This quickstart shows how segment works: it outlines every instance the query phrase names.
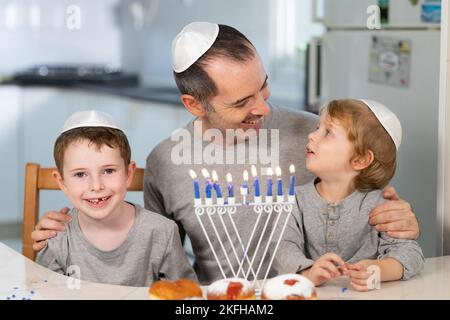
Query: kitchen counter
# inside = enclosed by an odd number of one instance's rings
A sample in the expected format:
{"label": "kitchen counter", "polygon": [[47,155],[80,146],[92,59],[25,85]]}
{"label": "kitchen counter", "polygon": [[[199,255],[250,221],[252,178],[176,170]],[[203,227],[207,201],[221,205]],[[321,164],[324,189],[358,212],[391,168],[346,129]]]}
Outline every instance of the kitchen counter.
{"label": "kitchen counter", "polygon": [[183,107],[183,106],[180,100],[180,94],[178,88],[174,87],[150,87],[132,86],[128,87],[124,86],[108,86],[104,85],[84,84],[77,84],[73,87],[99,93],[105,93],[140,100],[157,102],[168,103],[176,105]]}
{"label": "kitchen counter", "polygon": [[2,82],[0,85],[14,85],[23,88],[60,88],[78,90],[84,90],[95,93],[102,93],[145,101],[167,103],[184,108],[180,100],[180,94],[178,88],[174,86],[145,86],[133,85],[129,86],[121,85],[97,84],[83,83],[75,83],[61,85],[53,84],[28,84],[24,85],[19,83],[9,82]]}
{"label": "kitchen counter", "polygon": [[[77,289],[77,280],[53,272],[24,257],[19,253],[1,243],[0,244],[0,293],[0,299],[16,300],[29,299],[112,299],[128,300],[132,299],[143,300],[148,299],[148,287],[132,287],[101,284],[82,281]],[[368,292],[355,292],[348,285],[348,279],[343,277],[329,282],[325,285],[317,288],[318,299],[346,300],[351,299],[398,299],[402,300],[417,299],[450,299],[450,256],[426,259],[425,267],[421,274],[408,281],[397,281],[381,284],[381,289]]]}

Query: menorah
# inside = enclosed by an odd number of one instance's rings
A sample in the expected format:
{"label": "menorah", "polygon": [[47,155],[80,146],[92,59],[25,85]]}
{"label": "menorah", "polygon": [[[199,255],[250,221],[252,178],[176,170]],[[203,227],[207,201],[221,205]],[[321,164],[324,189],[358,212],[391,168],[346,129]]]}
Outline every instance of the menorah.
{"label": "menorah", "polygon": [[[191,176],[194,180],[194,191],[195,195],[194,204],[195,214],[216,261],[223,278],[228,278],[217,254],[221,249],[225,257],[225,261],[232,273],[232,277],[240,277],[248,280],[250,273],[253,277],[253,284],[259,296],[270,271],[287,225],[295,202],[295,195],[294,191],[295,185],[295,168],[291,164],[290,169],[291,173],[289,191],[286,196],[283,192],[280,167],[276,168],[277,180],[277,194],[275,200],[272,195],[272,171],[270,167],[267,171],[267,193],[264,197],[260,195],[259,180],[255,167],[252,165],[253,183],[254,189],[253,202],[248,202],[250,197],[248,185],[248,171],[243,172],[244,184],[239,188],[242,199],[241,203],[236,202],[231,174],[227,174],[227,182],[228,198],[223,198],[216,171],[212,171],[213,184],[206,169],[201,170],[206,181],[205,197],[201,198],[197,176],[194,171],[190,170]],[[236,225],[234,217],[238,212],[238,208],[244,206],[252,208],[257,217],[247,244],[244,243]],[[236,259],[237,263],[233,264],[224,244],[228,242],[231,247],[231,254]],[[264,213],[268,215],[263,223],[261,233],[257,235],[255,234]],[[203,219],[209,220],[213,230],[212,234],[207,233]],[[217,216],[224,232],[220,233],[212,216]],[[268,255],[271,242],[275,241],[275,249]],[[217,238],[219,246],[215,248],[212,242],[213,237]],[[261,270],[264,262],[269,259],[266,271]],[[255,249],[250,253],[251,244],[257,240]],[[260,261],[256,260],[257,254],[263,249]],[[216,190],[216,200],[212,199],[212,189]],[[230,231],[225,222],[227,218],[232,226]],[[268,228],[273,214],[275,214],[273,225]],[[236,248],[233,239],[237,240],[240,248]],[[242,251],[242,255],[240,258],[237,250]],[[248,265],[246,270],[244,266],[245,261]],[[262,271],[263,277],[258,277]],[[268,238],[264,236],[268,233]]]}

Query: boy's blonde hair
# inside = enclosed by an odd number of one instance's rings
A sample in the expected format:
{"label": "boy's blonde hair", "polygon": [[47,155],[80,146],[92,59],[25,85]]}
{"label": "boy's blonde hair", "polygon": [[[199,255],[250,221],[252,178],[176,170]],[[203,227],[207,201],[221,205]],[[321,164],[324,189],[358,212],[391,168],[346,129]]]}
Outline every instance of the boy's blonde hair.
{"label": "boy's blonde hair", "polygon": [[66,150],[71,143],[86,140],[93,144],[99,150],[105,145],[111,148],[118,148],[121,156],[124,161],[126,169],[131,161],[131,151],[127,137],[121,130],[107,127],[77,127],[61,134],[57,139],[54,146],[54,159],[59,173],[63,176],[64,155]]}
{"label": "boy's blonde hair", "polygon": [[354,147],[354,151],[351,161],[366,156],[369,150],[373,152],[374,158],[373,162],[367,167],[359,172],[358,176],[354,179],[355,188],[361,191],[369,191],[375,189],[382,189],[387,185],[394,175],[396,170],[396,147],[391,137],[370,109],[362,101],[351,99],[332,100],[321,112],[326,114],[332,120],[337,120],[346,129],[348,138]]}

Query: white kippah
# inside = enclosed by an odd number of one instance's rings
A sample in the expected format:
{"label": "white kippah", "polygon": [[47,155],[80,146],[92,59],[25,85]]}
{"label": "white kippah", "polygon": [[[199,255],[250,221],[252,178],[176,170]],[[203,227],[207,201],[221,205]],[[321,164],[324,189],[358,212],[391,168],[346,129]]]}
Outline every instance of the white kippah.
{"label": "white kippah", "polygon": [[402,129],[401,124],[399,120],[395,114],[384,105],[379,102],[371,100],[361,99],[362,102],[367,105],[377,118],[391,137],[394,142],[396,146],[397,152],[402,140]]}
{"label": "white kippah", "polygon": [[94,110],[87,111],[83,111],[77,112],[73,114],[65,121],[61,134],[72,129],[82,127],[107,127],[117,129],[124,131],[116,125],[114,119],[108,114],[100,111]]}
{"label": "white kippah", "polygon": [[215,23],[203,22],[192,22],[184,27],[180,33],[175,38],[172,43],[172,63],[173,69],[176,73],[180,73],[186,70],[198,60],[214,43],[219,33],[219,25]]}

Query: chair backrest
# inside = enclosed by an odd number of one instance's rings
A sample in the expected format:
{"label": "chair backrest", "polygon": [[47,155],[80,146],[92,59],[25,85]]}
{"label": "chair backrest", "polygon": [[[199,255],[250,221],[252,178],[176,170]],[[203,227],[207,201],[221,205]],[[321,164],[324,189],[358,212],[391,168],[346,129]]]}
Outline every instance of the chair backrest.
{"label": "chair backrest", "polygon": [[[45,168],[41,168],[39,164],[33,163],[26,163],[25,182],[24,205],[23,227],[22,244],[22,254],[33,261],[35,258],[35,253],[32,247],[33,241],[31,238],[31,234],[37,224],[39,216],[39,190],[60,190],[52,175],[52,172],[57,169],[53,167]],[[134,174],[132,183],[128,191],[143,191],[143,184],[144,168],[137,168]]]}

